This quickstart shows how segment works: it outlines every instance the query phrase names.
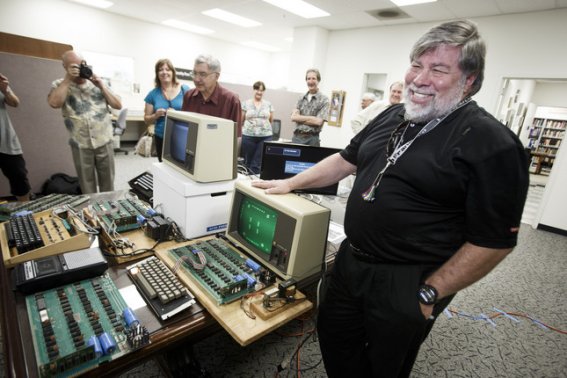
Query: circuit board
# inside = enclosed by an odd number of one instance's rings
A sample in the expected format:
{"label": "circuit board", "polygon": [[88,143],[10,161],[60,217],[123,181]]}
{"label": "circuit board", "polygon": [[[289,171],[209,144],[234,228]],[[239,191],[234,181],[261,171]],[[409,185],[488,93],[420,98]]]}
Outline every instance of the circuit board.
{"label": "circuit board", "polygon": [[76,375],[135,350],[149,343],[149,333],[139,322],[132,311],[127,306],[120,293],[108,275],[97,277],[26,296],[26,304],[40,377],[67,377]]}
{"label": "circuit board", "polygon": [[156,213],[149,205],[137,199],[123,199],[114,201],[99,201],[90,206],[100,221],[107,232],[111,233],[115,231],[120,232],[137,229],[141,227],[141,222],[139,222],[139,218],[145,219],[152,216]]}
{"label": "circuit board", "polygon": [[67,205],[71,207],[77,206],[89,200],[89,195],[77,195],[79,196],[63,194],[50,194],[43,197],[33,200],[25,202],[11,202],[0,205],[0,221],[8,220],[10,217],[20,212],[27,212],[36,213],[55,208]]}
{"label": "circuit board", "polygon": [[[168,250],[168,254],[177,262],[180,258],[183,262],[181,265],[185,271],[193,277],[218,304],[228,303],[240,298],[248,293],[255,291],[255,285],[257,281],[255,275],[259,268],[258,264],[250,259],[244,258],[233,249],[223,239],[210,239],[185,246]],[[202,260],[200,256],[205,256]]]}

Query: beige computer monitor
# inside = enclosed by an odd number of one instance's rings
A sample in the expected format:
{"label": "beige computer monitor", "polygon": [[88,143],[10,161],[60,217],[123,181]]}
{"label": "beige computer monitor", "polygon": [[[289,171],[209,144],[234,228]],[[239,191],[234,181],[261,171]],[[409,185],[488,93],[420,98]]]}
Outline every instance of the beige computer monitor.
{"label": "beige computer monitor", "polygon": [[288,279],[292,278],[299,281],[321,272],[325,255],[328,230],[330,218],[330,210],[295,194],[277,195],[266,195],[264,190],[252,187],[250,181],[236,181],[226,236],[234,243],[242,247],[250,257],[258,263],[263,265],[283,279]]}
{"label": "beige computer monitor", "polygon": [[204,183],[231,180],[237,178],[237,128],[234,122],[230,120],[191,112],[168,110],[165,123],[162,158],[163,162],[173,167],[195,181]]}

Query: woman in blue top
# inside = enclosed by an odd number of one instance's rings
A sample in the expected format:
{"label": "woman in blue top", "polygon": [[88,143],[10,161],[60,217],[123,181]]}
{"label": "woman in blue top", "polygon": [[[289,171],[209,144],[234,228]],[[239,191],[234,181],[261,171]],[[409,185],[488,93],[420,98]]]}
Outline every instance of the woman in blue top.
{"label": "woman in blue top", "polygon": [[265,85],[261,80],[253,84],[254,93],[254,97],[248,100],[242,104],[243,117],[245,120],[242,130],[241,155],[243,156],[246,167],[256,174],[260,172],[261,159],[263,146],[264,141],[272,139],[272,130],[271,123],[273,120],[273,114],[274,110],[272,105],[269,101],[263,100],[263,96],[265,89]]}
{"label": "woman in blue top", "polygon": [[147,125],[155,124],[154,137],[158,158],[161,163],[162,155],[166,111],[170,108],[180,110],[182,106],[184,93],[190,88],[187,85],[179,83],[177,80],[175,68],[169,59],[159,59],[155,66],[155,88],[150,91],[144,99],[145,103],[144,120]]}

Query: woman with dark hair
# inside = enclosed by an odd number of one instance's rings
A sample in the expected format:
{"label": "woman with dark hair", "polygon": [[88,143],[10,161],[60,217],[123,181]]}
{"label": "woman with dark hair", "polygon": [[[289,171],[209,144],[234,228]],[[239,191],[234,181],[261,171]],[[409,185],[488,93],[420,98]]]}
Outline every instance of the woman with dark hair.
{"label": "woman with dark hair", "polygon": [[243,115],[245,120],[242,131],[242,135],[241,154],[244,158],[244,162],[246,166],[252,173],[257,174],[260,172],[262,150],[264,141],[272,139],[272,129],[271,124],[273,120],[273,115],[274,109],[270,102],[263,99],[263,95],[265,91],[265,85],[262,81],[258,81],[253,84],[254,97],[245,101],[242,105]]}
{"label": "woman with dark hair", "polygon": [[148,125],[155,124],[154,135],[155,145],[159,161],[162,162],[162,156],[163,142],[165,123],[165,116],[169,108],[180,110],[182,106],[184,93],[190,89],[187,85],[179,83],[177,80],[175,68],[169,59],[159,59],[155,66],[155,88],[150,91],[145,98],[144,122]]}

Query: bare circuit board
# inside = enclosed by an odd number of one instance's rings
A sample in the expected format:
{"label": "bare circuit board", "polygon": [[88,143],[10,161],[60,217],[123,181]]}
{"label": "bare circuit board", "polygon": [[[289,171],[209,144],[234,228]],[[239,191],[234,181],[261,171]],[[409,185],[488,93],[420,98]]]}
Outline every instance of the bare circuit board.
{"label": "bare circuit board", "polygon": [[142,219],[148,218],[156,213],[151,207],[142,201],[133,199],[124,199],[113,201],[99,201],[90,206],[93,212],[97,217],[107,232],[111,233],[115,231],[120,232],[137,229],[141,227],[141,222],[139,222],[139,216]]}
{"label": "bare circuit board", "polygon": [[27,309],[39,373],[43,377],[55,376],[60,377],[74,376],[139,348],[149,343],[149,333],[136,318],[132,310],[128,308],[123,298],[109,276],[106,275],[86,280],[27,296],[26,301]]}

